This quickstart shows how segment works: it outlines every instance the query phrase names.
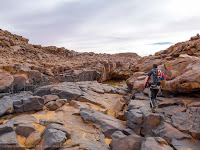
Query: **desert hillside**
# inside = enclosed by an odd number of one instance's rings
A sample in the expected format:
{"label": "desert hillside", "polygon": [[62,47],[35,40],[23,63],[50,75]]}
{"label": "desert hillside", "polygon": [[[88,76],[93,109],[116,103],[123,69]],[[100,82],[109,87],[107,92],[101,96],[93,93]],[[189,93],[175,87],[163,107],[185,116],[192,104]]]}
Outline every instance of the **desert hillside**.
{"label": "desert hillside", "polygon": [[[55,149],[66,150],[159,150],[200,150],[200,102],[199,98],[200,86],[200,38],[199,34],[191,38],[187,41],[178,43],[165,50],[157,52],[155,55],[141,57],[135,53],[106,54],[86,53],[81,53],[63,48],[52,46],[45,47],[28,43],[29,40],[21,36],[13,34],[7,31],[0,30],[0,142],[0,149],[5,150],[25,149],[38,150],[53,150]],[[157,97],[158,109],[156,113],[152,113],[149,104],[149,89],[144,88],[144,82],[147,72],[152,69],[153,63],[157,63],[159,68],[166,74],[166,87],[163,92],[159,92]]]}

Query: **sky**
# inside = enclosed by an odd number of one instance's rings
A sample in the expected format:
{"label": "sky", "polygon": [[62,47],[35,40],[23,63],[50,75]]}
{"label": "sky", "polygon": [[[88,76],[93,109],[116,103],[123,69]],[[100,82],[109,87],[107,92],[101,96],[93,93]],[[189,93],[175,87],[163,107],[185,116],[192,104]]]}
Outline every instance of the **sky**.
{"label": "sky", "polygon": [[53,46],[64,47],[67,49],[82,52],[111,53],[110,54],[125,52],[134,52],[142,56],[153,54],[158,51],[167,49],[170,46],[176,43],[188,40],[191,36],[195,36],[200,30],[200,1],[198,0],[145,0],[0,0],[0,28],[22,36],[29,39],[29,43],[34,44],[39,44],[43,46]]}

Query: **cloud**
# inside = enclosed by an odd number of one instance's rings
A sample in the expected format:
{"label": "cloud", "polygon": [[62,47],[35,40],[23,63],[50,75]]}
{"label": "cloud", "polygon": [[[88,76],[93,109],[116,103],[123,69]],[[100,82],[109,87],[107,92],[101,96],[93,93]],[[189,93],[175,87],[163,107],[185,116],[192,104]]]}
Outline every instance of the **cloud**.
{"label": "cloud", "polygon": [[[142,1],[138,0],[131,1],[113,0],[83,0],[85,1],[77,0],[27,0],[1,0],[0,11],[0,28],[5,29],[30,39],[30,42],[34,44],[64,46],[69,49],[73,49],[79,51],[88,51],[114,53],[124,52],[128,51],[132,52],[136,52],[141,55],[145,55],[152,54],[160,50],[166,49],[170,44],[186,40],[197,33],[200,28],[200,22],[198,18],[200,17],[199,1],[195,0],[188,1],[184,0],[179,0],[175,1],[171,0],[166,1],[150,0],[146,0]],[[172,41],[168,44],[162,42],[164,41]]]}
{"label": "cloud", "polygon": [[175,43],[170,42],[159,42],[157,43],[153,43],[150,45],[171,45]]}

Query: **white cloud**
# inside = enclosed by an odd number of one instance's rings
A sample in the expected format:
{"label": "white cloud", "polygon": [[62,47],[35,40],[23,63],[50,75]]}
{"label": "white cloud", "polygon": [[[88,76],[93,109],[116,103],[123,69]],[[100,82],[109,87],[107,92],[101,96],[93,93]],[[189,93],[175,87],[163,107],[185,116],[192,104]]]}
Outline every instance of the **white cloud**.
{"label": "white cloud", "polygon": [[154,0],[132,0],[128,1],[118,0],[66,0],[17,0],[1,0],[0,11],[0,27],[29,38],[31,43],[46,45],[51,45],[64,46],[69,49],[73,49],[79,51],[88,51],[114,53],[125,52],[127,51],[136,52],[141,55],[145,55],[152,54],[160,50],[166,49],[169,45],[151,45],[151,43],[168,42],[176,43],[177,42],[186,40],[195,35],[200,30],[200,23],[199,19],[200,15],[199,2],[198,0],[170,0],[166,1]]}

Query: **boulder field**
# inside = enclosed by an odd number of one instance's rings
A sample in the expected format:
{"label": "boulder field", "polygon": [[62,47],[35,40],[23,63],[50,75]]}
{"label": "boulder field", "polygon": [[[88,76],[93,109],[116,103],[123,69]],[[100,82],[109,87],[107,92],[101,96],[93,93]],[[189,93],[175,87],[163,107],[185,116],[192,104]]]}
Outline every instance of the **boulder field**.
{"label": "boulder field", "polygon": [[[58,48],[54,46],[45,47],[29,44],[27,39],[4,30],[0,30],[0,150],[107,150],[188,150],[200,150],[200,102],[199,98],[200,86],[200,39],[199,35],[193,37],[188,41],[178,43],[163,51],[158,52],[154,55],[141,57],[134,53],[110,54],[80,53],[62,48]],[[149,101],[149,89],[144,89],[144,81],[148,71],[151,69],[153,63],[157,63],[159,67],[166,75],[166,87],[163,92],[159,92],[157,99],[158,107],[156,114],[151,112]],[[102,82],[110,80],[118,80],[123,81],[116,85],[106,84]]]}

